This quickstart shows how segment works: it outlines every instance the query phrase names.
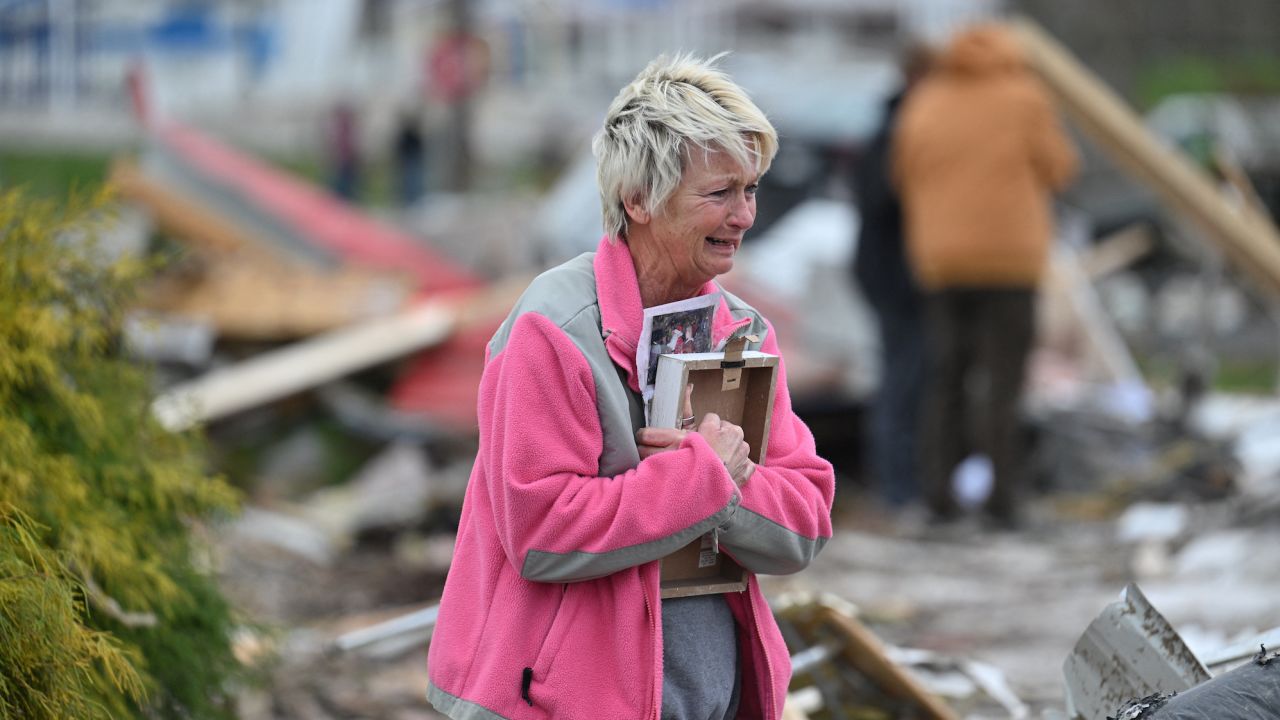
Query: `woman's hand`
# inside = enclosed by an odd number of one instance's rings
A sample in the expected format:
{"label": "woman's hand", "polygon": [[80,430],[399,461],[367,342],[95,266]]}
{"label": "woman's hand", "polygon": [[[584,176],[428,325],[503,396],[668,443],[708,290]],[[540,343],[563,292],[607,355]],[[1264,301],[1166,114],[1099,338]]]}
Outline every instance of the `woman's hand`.
{"label": "woman's hand", "polygon": [[685,401],[680,404],[680,428],[641,428],[636,431],[636,445],[640,452],[640,460],[670,450],[675,450],[685,438],[694,424],[694,385],[690,383],[685,385]]}
{"label": "woman's hand", "polygon": [[671,428],[663,428],[645,427],[636,432],[636,436],[639,453],[642,460],[659,453],[678,449],[681,443],[690,431]]}
{"label": "woman's hand", "polygon": [[715,413],[708,413],[699,425],[697,430],[721,459],[734,482],[740,487],[744,486],[755,471],[755,465],[749,458],[749,444],[745,442],[742,428],[730,422],[721,420]]}
{"label": "woman's hand", "polygon": [[[755,464],[748,458],[749,446],[745,441],[742,428],[730,422],[721,420],[715,413],[707,413],[695,431],[701,434],[724,464],[734,482],[740,487],[744,486],[755,471]],[[641,459],[645,459],[659,453],[677,449],[690,431],[671,428],[657,428],[647,427],[638,431],[636,437]]]}
{"label": "woman's hand", "polygon": [[692,393],[693,387],[691,383],[686,385],[681,411],[680,427],[676,429],[664,428],[643,428],[636,433],[636,438],[641,460],[658,453],[677,449],[684,438],[693,427],[695,417],[692,410]]}

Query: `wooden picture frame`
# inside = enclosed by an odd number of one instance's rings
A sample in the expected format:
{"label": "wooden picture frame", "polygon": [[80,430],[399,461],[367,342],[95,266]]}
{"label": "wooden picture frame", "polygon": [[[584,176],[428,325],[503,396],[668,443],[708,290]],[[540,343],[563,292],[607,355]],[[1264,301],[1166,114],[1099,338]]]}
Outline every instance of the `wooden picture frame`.
{"label": "wooden picture frame", "polygon": [[[778,367],[778,356],[755,351],[741,351],[744,342],[737,342],[721,353],[668,354],[660,356],[649,423],[655,427],[679,427],[686,386],[692,384],[691,402],[695,423],[711,412],[743,428],[744,439],[750,447],[749,458],[760,465],[765,461]],[[661,560],[661,598],[682,597],[746,590],[746,571],[726,554],[720,552],[709,532]]]}

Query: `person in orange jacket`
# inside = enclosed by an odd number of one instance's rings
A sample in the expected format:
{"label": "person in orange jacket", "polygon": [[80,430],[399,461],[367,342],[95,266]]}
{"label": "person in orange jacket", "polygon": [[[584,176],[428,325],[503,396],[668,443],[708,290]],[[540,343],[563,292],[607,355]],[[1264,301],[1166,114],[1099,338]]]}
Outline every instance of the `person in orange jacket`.
{"label": "person in orange jacket", "polygon": [[984,510],[997,527],[1018,525],[1018,477],[1024,470],[1024,454],[1018,440],[1018,406],[1034,332],[1034,293],[1047,263],[1053,234],[1052,192],[1063,189],[1075,175],[1079,158],[1061,126],[1046,90],[1030,70],[1016,36],[1005,27],[988,23],[958,32],[942,53],[934,70],[905,102],[893,148],[893,173],[904,207],[909,261],[915,278],[926,294],[926,328],[930,369],[923,407],[922,455],[928,504],[935,519],[948,520],[960,514],[951,486],[951,473],[971,448],[991,458],[995,480]]}

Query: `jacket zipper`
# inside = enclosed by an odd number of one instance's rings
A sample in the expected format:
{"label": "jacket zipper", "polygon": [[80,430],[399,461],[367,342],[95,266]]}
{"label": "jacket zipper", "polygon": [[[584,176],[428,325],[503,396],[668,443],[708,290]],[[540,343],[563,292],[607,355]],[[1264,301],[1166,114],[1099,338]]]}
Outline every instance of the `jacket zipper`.
{"label": "jacket zipper", "polygon": [[657,690],[660,680],[659,675],[655,670],[659,657],[660,648],[658,648],[656,624],[652,605],[650,601],[648,583],[644,581],[643,592],[646,612],[649,622],[651,641],[651,647],[655,657],[651,664],[650,670],[652,677],[650,685],[651,698],[650,703],[652,710],[652,720],[659,720],[660,711],[657,700]]}
{"label": "jacket zipper", "polygon": [[755,582],[754,578],[750,579],[748,589],[743,592],[747,593],[755,627],[757,642],[765,661],[767,675],[766,692],[766,700],[768,704],[768,717],[774,717],[775,705],[773,698],[774,691],[773,684],[775,679],[773,674],[772,665],[767,646],[764,642],[759,619],[759,614],[755,595],[752,591],[752,586]]}

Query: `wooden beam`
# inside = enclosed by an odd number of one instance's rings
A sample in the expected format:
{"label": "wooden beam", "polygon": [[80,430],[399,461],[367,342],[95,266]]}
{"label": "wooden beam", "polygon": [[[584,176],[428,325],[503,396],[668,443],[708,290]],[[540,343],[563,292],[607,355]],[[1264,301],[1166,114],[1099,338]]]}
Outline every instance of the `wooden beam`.
{"label": "wooden beam", "polygon": [[337,330],[273,351],[259,355],[236,365],[216,370],[194,380],[177,385],[157,398],[152,405],[153,414],[168,430],[176,432],[290,395],[360,370],[443,342],[453,331],[457,310],[453,303],[436,301],[423,304],[398,314]]}
{"label": "wooden beam", "polygon": [[[1090,379],[1115,383],[1142,384],[1143,377],[1125,342],[1103,307],[1086,271],[1074,251],[1066,247],[1059,247],[1053,252],[1042,288],[1042,297],[1046,302],[1046,311],[1064,313],[1057,321],[1070,323],[1072,339],[1084,346],[1076,348]],[[1055,321],[1042,321],[1042,332],[1051,332]],[[1064,342],[1060,336],[1050,340],[1050,345]]]}
{"label": "wooden beam", "polygon": [[202,249],[218,253],[239,253],[250,252],[257,256],[274,256],[239,225],[178,192],[169,186],[148,176],[134,161],[121,158],[112,163],[108,182],[124,197],[146,207],[161,227]]}
{"label": "wooden beam", "polygon": [[1245,171],[1228,151],[1222,145],[1213,149],[1213,161],[1216,169],[1239,196],[1240,201],[1245,203],[1259,216],[1274,221],[1252,182]]}
{"label": "wooden beam", "polygon": [[338,329],[252,358],[233,366],[222,368],[168,390],[152,403],[152,412],[165,428],[175,432],[288,396],[378,364],[444,343],[456,331],[494,324],[510,310],[531,279],[523,274],[482,289],[451,292],[392,315]]}
{"label": "wooden beam", "polygon": [[413,288],[408,275],[348,266],[331,269],[319,267],[279,252],[228,216],[146,174],[132,161],[121,159],[112,164],[111,182],[124,198],[142,205],[153,215],[158,225],[194,252],[181,273],[162,273],[145,286],[140,302],[143,307],[175,315],[205,319],[211,322],[221,337],[258,340],[292,339],[316,334],[403,309]]}
{"label": "wooden beam", "polygon": [[845,643],[844,655],[848,662],[888,695],[913,701],[929,720],[959,720],[959,716],[923,686],[905,669],[888,658],[885,648],[878,638],[857,620],[833,608],[822,607],[818,609],[818,619],[837,631]]}
{"label": "wooden beam", "polygon": [[1031,67],[1038,73],[1076,123],[1122,167],[1162,197],[1171,206],[1200,226],[1236,267],[1267,291],[1280,294],[1280,234],[1270,220],[1246,205],[1231,203],[1208,176],[1181,152],[1159,141],[1145,126],[1133,110],[1064,48],[1032,21],[1020,18],[1011,24],[1024,45]]}
{"label": "wooden beam", "polygon": [[1150,225],[1134,223],[1097,240],[1091,248],[1083,252],[1081,259],[1082,269],[1092,281],[1126,268],[1150,252],[1156,246]]}

